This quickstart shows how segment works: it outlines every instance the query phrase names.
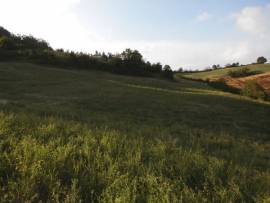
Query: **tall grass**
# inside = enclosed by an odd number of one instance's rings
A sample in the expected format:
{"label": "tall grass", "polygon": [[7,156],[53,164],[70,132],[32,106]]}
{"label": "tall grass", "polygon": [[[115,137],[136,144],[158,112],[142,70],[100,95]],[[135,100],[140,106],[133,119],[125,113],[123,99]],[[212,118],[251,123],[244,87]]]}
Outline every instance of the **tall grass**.
{"label": "tall grass", "polygon": [[[159,134],[154,136],[143,134],[132,134],[127,135],[120,132],[106,129],[94,129],[80,123],[52,118],[42,118],[26,115],[17,115],[1,112],[0,117],[0,202],[131,202],[261,202],[269,200],[270,194],[270,175],[269,170],[255,169],[252,165],[252,158],[246,166],[220,156],[213,156],[206,150],[205,143],[208,143],[208,148],[220,146],[218,151],[222,154],[221,148],[227,146],[227,153],[230,151],[228,141],[219,137],[202,139],[191,139],[185,143],[175,137]],[[213,145],[207,139],[212,139]]]}

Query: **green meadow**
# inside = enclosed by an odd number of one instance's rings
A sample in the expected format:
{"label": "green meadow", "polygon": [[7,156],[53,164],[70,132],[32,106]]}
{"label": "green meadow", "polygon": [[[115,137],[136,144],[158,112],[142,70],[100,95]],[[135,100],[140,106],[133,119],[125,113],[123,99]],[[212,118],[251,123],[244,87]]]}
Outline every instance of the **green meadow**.
{"label": "green meadow", "polygon": [[[0,62],[0,202],[188,202],[270,202],[270,103],[252,100],[242,96],[223,92],[210,87],[204,83],[186,80],[180,78],[173,82],[162,79],[122,76],[103,72],[56,68],[58,67],[36,65],[28,63]],[[225,69],[210,72],[214,77]]]}

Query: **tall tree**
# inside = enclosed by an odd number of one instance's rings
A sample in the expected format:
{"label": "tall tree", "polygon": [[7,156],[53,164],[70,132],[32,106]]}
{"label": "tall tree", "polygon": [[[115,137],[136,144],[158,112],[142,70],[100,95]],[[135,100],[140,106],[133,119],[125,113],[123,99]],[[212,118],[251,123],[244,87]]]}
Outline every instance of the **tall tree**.
{"label": "tall tree", "polygon": [[267,62],[267,59],[265,57],[261,56],[262,57],[258,57],[257,62],[259,64],[263,64]]}

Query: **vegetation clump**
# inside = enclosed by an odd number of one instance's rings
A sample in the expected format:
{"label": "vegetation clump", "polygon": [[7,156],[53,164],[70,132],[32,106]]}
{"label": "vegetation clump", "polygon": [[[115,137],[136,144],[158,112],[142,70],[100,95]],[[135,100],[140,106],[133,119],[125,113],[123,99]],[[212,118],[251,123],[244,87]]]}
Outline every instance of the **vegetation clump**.
{"label": "vegetation clump", "polygon": [[249,68],[245,67],[243,68],[238,68],[230,70],[228,73],[229,76],[235,78],[241,77],[245,77],[258,74],[260,73],[257,71],[251,71]]}
{"label": "vegetation clump", "polygon": [[262,100],[266,99],[266,93],[265,93],[263,88],[258,84],[256,80],[250,80],[246,82],[243,89],[241,91],[242,95],[250,97],[250,98]]}

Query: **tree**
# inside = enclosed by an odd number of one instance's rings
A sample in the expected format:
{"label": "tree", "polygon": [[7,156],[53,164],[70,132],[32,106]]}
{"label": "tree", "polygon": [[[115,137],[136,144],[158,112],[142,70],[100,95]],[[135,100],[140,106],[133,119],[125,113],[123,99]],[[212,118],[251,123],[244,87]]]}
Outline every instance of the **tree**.
{"label": "tree", "polygon": [[236,62],[231,64],[229,63],[226,65],[225,66],[226,68],[239,67],[240,65],[240,63],[238,62]]}
{"label": "tree", "polygon": [[101,56],[102,61],[107,62],[108,58],[108,57],[105,53],[104,51]]}
{"label": "tree", "polygon": [[162,65],[158,62],[159,63],[152,64],[152,71],[158,73],[160,73],[162,70]]}
{"label": "tree", "polygon": [[180,67],[177,72],[183,73],[181,72],[183,72],[183,68],[181,67]]}
{"label": "tree", "polygon": [[263,64],[267,62],[267,59],[265,57],[261,56],[262,57],[258,57],[257,62],[259,64]]}
{"label": "tree", "polygon": [[163,68],[163,76],[169,79],[173,79],[173,72],[170,66],[169,65],[165,65]]}
{"label": "tree", "polygon": [[13,37],[13,38],[17,45],[19,49],[30,49],[35,50],[33,49],[44,50],[52,50],[52,49],[46,41],[41,39],[38,39],[32,36],[28,36],[24,35],[22,36],[17,36]]}
{"label": "tree", "polygon": [[239,67],[239,62],[235,62],[237,63],[232,63],[231,67]]}
{"label": "tree", "polygon": [[164,72],[172,72],[171,67],[169,65],[165,65],[163,69]]}
{"label": "tree", "polygon": [[110,65],[111,69],[112,72],[117,73],[123,73],[122,66],[122,61],[121,57],[117,55],[113,56],[112,54],[109,54],[108,64]]}
{"label": "tree", "polygon": [[15,48],[16,46],[16,45],[12,39],[7,37],[1,37],[0,40],[0,49],[5,49],[10,50]]}
{"label": "tree", "polygon": [[141,76],[143,75],[145,76],[149,74],[146,69],[145,63],[143,59],[143,56],[136,50],[127,49],[121,53],[121,59],[123,60],[122,67],[121,72],[122,70],[122,74],[141,75]]}
{"label": "tree", "polygon": [[124,61],[126,61],[136,64],[141,63],[143,62],[142,58],[143,58],[141,54],[136,50],[126,49],[121,55]]}
{"label": "tree", "polygon": [[9,31],[4,28],[0,26],[0,37],[3,36],[7,37],[11,37],[11,33]]}
{"label": "tree", "polygon": [[212,68],[214,70],[218,69],[217,65],[213,65]]}

